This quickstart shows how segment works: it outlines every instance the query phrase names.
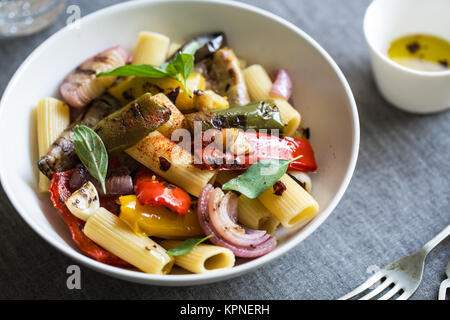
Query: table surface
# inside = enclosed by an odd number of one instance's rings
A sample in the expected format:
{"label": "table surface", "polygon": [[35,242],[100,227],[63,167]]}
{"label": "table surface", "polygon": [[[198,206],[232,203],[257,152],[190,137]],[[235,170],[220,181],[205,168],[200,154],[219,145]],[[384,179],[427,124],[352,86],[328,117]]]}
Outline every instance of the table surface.
{"label": "table surface", "polygon": [[[450,112],[421,116],[405,113],[391,106],[380,95],[374,83],[362,29],[363,16],[370,0],[322,1],[304,0],[245,0],[245,2],[273,12],[298,26],[319,42],[333,57],[348,79],[357,103],[361,122],[361,145],[357,167],[352,180],[342,200],[329,218],[308,238],[279,259],[251,273],[226,281],[205,286],[170,288],[134,284],[106,276],[84,267],[81,268],[81,290],[69,290],[66,285],[67,275],[66,268],[75,263],[41,239],[18,215],[1,188],[0,193],[0,298],[9,299],[337,299],[361,283],[379,267],[417,250],[450,222]],[[0,93],[2,93],[12,75],[29,53],[45,39],[64,26],[67,17],[64,13],[52,27],[36,35],[10,40],[0,40]],[[447,239],[427,257],[422,283],[411,299],[437,299],[439,284],[445,277],[445,268],[450,258],[450,241]],[[68,4],[79,4],[83,15],[120,1],[116,0],[79,1],[69,0]]]}

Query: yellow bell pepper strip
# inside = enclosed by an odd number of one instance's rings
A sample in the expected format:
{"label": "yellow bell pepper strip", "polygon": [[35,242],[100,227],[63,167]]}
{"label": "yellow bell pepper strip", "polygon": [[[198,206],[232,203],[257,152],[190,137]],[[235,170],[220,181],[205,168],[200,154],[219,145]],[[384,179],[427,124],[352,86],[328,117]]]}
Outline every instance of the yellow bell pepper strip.
{"label": "yellow bell pepper strip", "polygon": [[121,196],[118,201],[120,205],[120,218],[128,224],[138,235],[145,236],[153,236],[165,239],[182,239],[204,235],[199,224],[196,211],[191,209],[186,215],[181,216],[174,212],[170,211],[164,207],[154,207],[143,205],[142,206],[135,195]]}

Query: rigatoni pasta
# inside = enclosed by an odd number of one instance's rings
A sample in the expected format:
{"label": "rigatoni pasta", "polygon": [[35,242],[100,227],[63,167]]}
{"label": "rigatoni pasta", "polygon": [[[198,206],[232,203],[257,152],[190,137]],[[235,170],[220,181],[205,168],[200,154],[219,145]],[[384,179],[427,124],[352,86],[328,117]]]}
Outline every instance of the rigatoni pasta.
{"label": "rigatoni pasta", "polygon": [[285,126],[284,131],[284,135],[290,136],[295,133],[301,121],[300,113],[287,101],[278,97],[270,95],[270,93],[272,86],[272,82],[266,70],[260,65],[251,65],[244,70],[244,76],[251,99],[255,101],[269,98],[273,99],[280,110],[282,120]]}
{"label": "rigatoni pasta", "polygon": [[170,39],[166,36],[158,33],[146,31],[142,31],[139,35],[137,43],[135,49],[133,53],[133,64],[137,65],[144,64],[148,64],[158,66],[160,66],[166,59],[169,48],[170,43]]}
{"label": "rigatoni pasta", "polygon": [[167,59],[174,55],[180,49],[182,45],[176,42],[171,42],[169,46],[169,48],[167,54]]}
{"label": "rigatoni pasta", "polygon": [[157,129],[161,133],[166,137],[170,139],[172,134],[175,130],[183,128],[184,122],[184,116],[178,109],[170,100],[166,95],[161,93],[154,96],[156,102],[169,108],[171,112],[171,115],[168,121]]}
{"label": "rigatoni pasta", "polygon": [[250,96],[253,101],[262,100],[266,99],[270,97],[270,91],[272,87],[272,82],[268,74],[264,68],[260,65],[251,65],[243,70],[243,72],[247,86],[248,91]]}
{"label": "rigatoni pasta", "polygon": [[[63,102],[54,98],[44,98],[38,101],[36,109],[37,123],[37,131],[39,155],[40,157],[44,155],[51,145],[70,124],[70,116],[69,107]],[[50,180],[41,173],[39,173],[39,184],[38,188],[40,192],[48,192],[50,185]]]}
{"label": "rigatoni pasta", "polygon": [[273,188],[269,189],[257,198],[261,201],[261,202],[281,223],[285,228],[289,229],[306,224],[308,222],[318,213],[319,206],[316,200],[288,175],[286,174],[280,179],[280,183],[284,184],[285,190],[281,195],[276,194]]}
{"label": "rigatoni pasta", "polygon": [[130,227],[116,216],[104,208],[100,208],[86,223],[83,230],[87,237],[124,260],[145,272],[155,274],[165,274],[169,273],[175,260],[167,254],[165,249],[148,237],[140,237],[134,233]]}
{"label": "rigatoni pasta", "polygon": [[[235,262],[235,257],[232,251],[226,248],[218,246],[205,244],[199,244],[188,253],[180,256],[175,256],[175,264],[185,269],[194,273],[199,273],[199,274],[233,267]],[[182,241],[165,240],[160,244],[167,250],[174,248],[179,245]]]}
{"label": "rigatoni pasta", "polygon": [[260,230],[266,230],[269,234],[273,234],[281,222],[265,207],[262,204],[258,199],[250,199],[243,195],[240,195],[238,203],[238,220],[244,225],[250,228]]}
{"label": "rigatoni pasta", "polygon": [[216,175],[216,171],[203,171],[197,168],[192,165],[193,159],[192,155],[187,151],[170,140],[157,131],[151,133],[144,139],[134,146],[126,150],[129,155],[142,164],[168,180],[170,182],[182,187],[185,190],[191,194],[198,197],[204,185],[212,181]]}

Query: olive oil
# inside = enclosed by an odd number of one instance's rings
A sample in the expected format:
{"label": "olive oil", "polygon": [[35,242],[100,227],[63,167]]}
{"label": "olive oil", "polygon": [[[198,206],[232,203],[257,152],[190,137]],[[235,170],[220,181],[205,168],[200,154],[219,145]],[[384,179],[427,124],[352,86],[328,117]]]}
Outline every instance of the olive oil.
{"label": "olive oil", "polygon": [[450,42],[444,39],[431,35],[417,34],[402,37],[392,42],[388,54],[389,58],[402,66],[421,71],[442,71],[449,70],[450,58]]}

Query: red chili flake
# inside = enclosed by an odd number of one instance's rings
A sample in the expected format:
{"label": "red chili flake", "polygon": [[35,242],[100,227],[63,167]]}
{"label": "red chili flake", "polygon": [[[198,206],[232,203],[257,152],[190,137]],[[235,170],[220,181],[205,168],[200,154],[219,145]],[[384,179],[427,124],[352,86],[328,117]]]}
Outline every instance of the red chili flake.
{"label": "red chili flake", "polygon": [[164,171],[168,171],[170,169],[171,165],[171,163],[165,158],[160,156],[159,158],[160,166],[159,165],[160,170]]}
{"label": "red chili flake", "polygon": [[285,192],[287,188],[286,186],[282,181],[278,181],[273,185],[274,193],[275,195],[280,196]]}

